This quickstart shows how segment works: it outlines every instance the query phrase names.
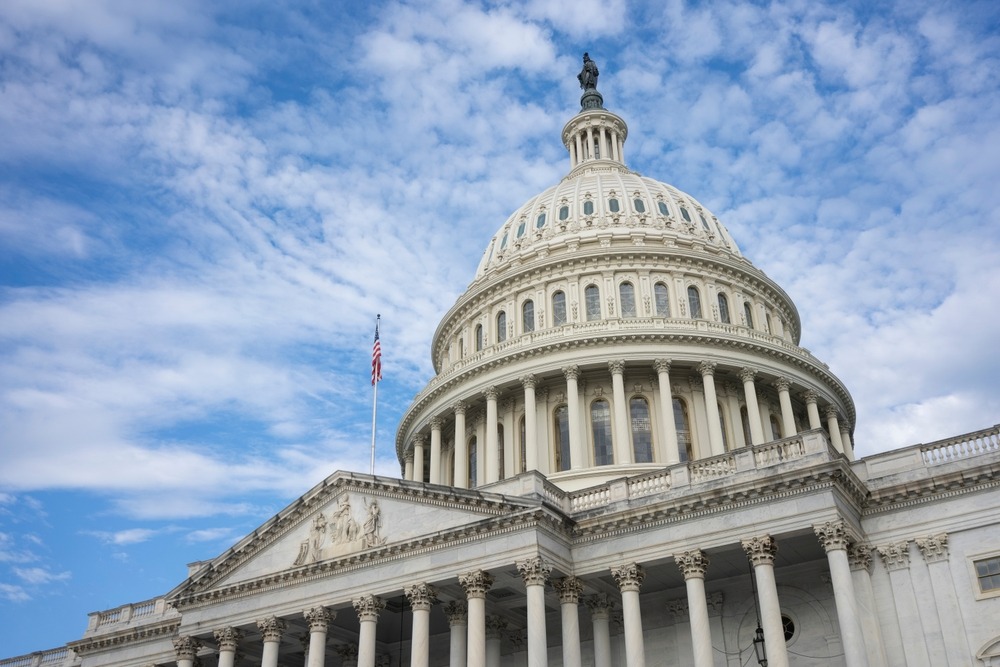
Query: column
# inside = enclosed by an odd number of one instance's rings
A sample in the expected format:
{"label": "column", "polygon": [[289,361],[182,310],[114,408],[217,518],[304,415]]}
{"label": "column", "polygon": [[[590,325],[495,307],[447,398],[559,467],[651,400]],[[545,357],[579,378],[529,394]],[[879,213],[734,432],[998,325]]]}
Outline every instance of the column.
{"label": "column", "polygon": [[828,405],[825,410],[830,438],[835,449],[840,453],[844,453],[844,448],[841,440],[840,429],[838,421],[837,408],[832,405]]}
{"label": "column", "polygon": [[788,667],[789,663],[773,567],[774,557],[777,550],[777,544],[769,534],[742,540],[742,546],[753,566],[758,592],[762,624],[764,632],[765,645],[764,645],[769,667]]}
{"label": "column", "polygon": [[371,594],[366,594],[352,601],[360,622],[358,645],[358,667],[375,667],[376,651],[376,627],[380,611],[385,608],[385,603],[381,598]]}
{"label": "column", "polygon": [[550,417],[548,399],[549,391],[547,387],[542,387],[535,390],[536,404],[536,431],[538,456],[537,454],[538,470],[544,474],[549,474],[552,466],[552,458],[549,436]]}
{"label": "column", "polygon": [[573,165],[576,166],[585,159],[585,155],[582,149],[582,140],[581,136],[578,132],[573,139],[575,139],[576,155],[576,163]]}
{"label": "column", "polygon": [[612,128],[611,133],[612,144],[613,150],[612,159],[621,162],[619,147],[619,137],[617,131]]}
{"label": "column", "polygon": [[594,150],[594,142],[593,127],[587,127],[587,155],[589,159],[595,159]]}
{"label": "column", "polygon": [[608,362],[609,369],[612,375],[614,412],[614,455],[616,464],[627,464],[633,462],[632,449],[630,441],[630,431],[628,421],[623,375],[625,363],[621,359]]}
{"label": "column", "polygon": [[429,661],[430,619],[430,610],[432,605],[436,600],[436,592],[433,587],[425,583],[421,583],[404,587],[404,592],[412,610],[412,631],[410,667],[428,667]]}
{"label": "column", "polygon": [[465,667],[467,658],[466,644],[467,638],[467,626],[466,605],[464,601],[450,601],[444,607],[444,611],[448,619],[450,631],[449,667]]}
{"label": "column", "polygon": [[704,361],[697,366],[702,378],[704,389],[704,399],[708,424],[710,451],[713,456],[725,453],[725,449],[722,434],[714,376],[714,372],[717,365],[716,362]]}
{"label": "column", "polygon": [[704,577],[709,561],[708,557],[701,550],[692,550],[673,556],[685,579],[694,662],[694,667],[713,667],[713,652]]}
{"label": "column", "polygon": [[536,381],[535,375],[529,375],[521,376],[520,381],[524,390],[524,399],[525,439],[524,443],[526,467],[528,471],[538,470],[537,421],[535,393]]}
{"label": "column", "polygon": [[516,566],[524,581],[526,587],[527,609],[527,623],[528,667],[547,667],[547,637],[545,599],[545,584],[551,571],[551,566],[539,557],[535,557],[516,562]]}
{"label": "column", "polygon": [[486,667],[501,667],[501,642],[507,628],[507,620],[501,616],[495,615],[491,615],[486,618],[486,659],[485,663]]}
{"label": "column", "polygon": [[498,479],[506,479],[512,477],[516,474],[519,465],[516,448],[516,427],[514,415],[514,400],[508,397],[500,404],[499,421],[503,426],[502,456],[498,457],[500,461]]}
{"label": "column", "polygon": [[341,667],[357,667],[359,650],[357,645],[351,644],[343,644],[335,647],[334,650],[341,659]]}
{"label": "column", "polygon": [[612,568],[611,573],[621,591],[626,659],[626,667],[645,667],[644,647],[639,595],[639,590],[645,575],[642,567],[637,563],[629,563],[618,567]]}
{"label": "column", "polygon": [[326,648],[327,631],[329,623],[336,618],[336,612],[322,606],[317,606],[302,613],[309,626],[309,646],[307,667],[324,667]]}
{"label": "column", "polygon": [[929,667],[931,663],[921,623],[918,604],[909,574],[909,540],[886,544],[875,547],[888,570],[895,610],[898,620],[907,667]]}
{"label": "column", "polygon": [[849,461],[854,461],[855,459],[854,449],[850,434],[850,423],[846,421],[840,422],[840,433],[845,456],[847,457]]}
{"label": "column", "polygon": [[846,524],[842,521],[833,521],[812,527],[827,554],[835,600],[847,667],[870,667],[860,622],[860,615],[850,569],[847,552],[849,540]]}
{"label": "column", "polygon": [[585,602],[591,613],[593,632],[594,667],[612,667],[612,661],[610,633],[610,614],[613,604],[607,594],[597,594],[586,599]]}
{"label": "column", "polygon": [[789,437],[797,433],[790,396],[790,391],[791,383],[787,378],[781,377],[776,380],[773,384],[778,391],[783,433],[785,437]]}
{"label": "column", "polygon": [[424,469],[425,465],[424,454],[424,444],[425,440],[423,435],[418,434],[413,437],[413,454],[414,458],[413,469],[413,478],[415,481],[424,482]]}
{"label": "column", "polygon": [[818,394],[813,390],[807,390],[802,393],[802,398],[806,405],[809,425],[809,430],[814,430],[822,428],[822,426],[817,406]]}
{"label": "column", "polygon": [[467,595],[467,617],[468,629],[467,652],[467,667],[485,667],[486,661],[486,627],[485,598],[486,594],[494,582],[493,576],[481,570],[460,574],[459,581]]}
{"label": "column", "polygon": [[561,608],[562,634],[562,667],[581,667],[581,653],[578,602],[583,589],[582,582],[576,577],[570,576],[552,582],[559,596]]}
{"label": "column", "polygon": [[667,600],[666,609],[673,619],[674,631],[673,639],[676,647],[676,653],[675,662],[680,665],[688,666],[694,664],[694,658],[693,647],[689,647],[689,639],[691,635],[691,628],[689,604],[686,598]]}
{"label": "column", "polygon": [[485,478],[484,483],[488,484],[499,480],[499,457],[498,434],[498,415],[497,400],[499,396],[499,392],[495,386],[490,386],[484,391],[487,401],[486,417],[485,450],[478,454],[485,457]]}
{"label": "column", "polygon": [[243,639],[243,633],[239,629],[232,627],[226,627],[214,631],[214,635],[218,648],[218,667],[234,667],[235,663],[235,657],[239,642]]}
{"label": "column", "polygon": [[414,477],[413,472],[413,451],[408,451],[405,456],[404,461],[404,479],[409,480],[413,480]]}
{"label": "column", "polygon": [[739,376],[743,383],[747,412],[751,435],[751,445],[758,445],[765,441],[760,420],[760,412],[757,400],[754,380],[756,375],[756,371],[747,367],[745,367],[740,370]]}
{"label": "column", "polygon": [[281,637],[287,626],[285,621],[275,616],[271,616],[257,621],[257,627],[261,633],[263,644],[261,663],[261,667],[277,667],[280,644]]}
{"label": "column", "polygon": [[934,607],[938,614],[943,646],[949,665],[957,666],[967,664],[961,656],[967,656],[979,647],[970,647],[965,639],[968,635],[963,623],[957,595],[948,565],[949,551],[947,534],[940,534],[916,539],[915,541],[926,563],[934,598]]}
{"label": "column", "polygon": [[468,488],[469,484],[468,468],[469,464],[468,459],[469,455],[466,437],[466,414],[467,406],[463,401],[458,401],[452,405],[455,416],[455,444],[454,467],[454,483],[457,488]]}
{"label": "column", "polygon": [[588,459],[584,450],[580,430],[580,411],[578,385],[579,366],[573,365],[562,369],[567,382],[567,400],[570,446],[571,469],[578,469],[586,467]]}
{"label": "column", "polygon": [[884,649],[880,623],[878,618],[874,592],[871,580],[870,572],[872,561],[871,549],[869,545],[856,543],[849,545],[848,552],[849,565],[851,569],[855,592],[859,608],[859,619],[864,637],[870,667],[887,667],[887,661]]}
{"label": "column", "polygon": [[433,484],[441,484],[441,433],[442,421],[439,417],[435,417],[430,420],[431,436],[430,441],[431,445],[429,482]]}
{"label": "column", "polygon": [[185,635],[173,638],[173,644],[177,663],[177,667],[193,667],[198,651],[202,646],[201,642],[195,638],[190,636]]}
{"label": "column", "polygon": [[660,441],[660,460],[667,465],[677,464],[680,460],[673,408],[673,403],[669,372],[671,365],[671,359],[656,359],[653,364],[658,376],[658,386],[660,398],[660,422],[661,426]]}

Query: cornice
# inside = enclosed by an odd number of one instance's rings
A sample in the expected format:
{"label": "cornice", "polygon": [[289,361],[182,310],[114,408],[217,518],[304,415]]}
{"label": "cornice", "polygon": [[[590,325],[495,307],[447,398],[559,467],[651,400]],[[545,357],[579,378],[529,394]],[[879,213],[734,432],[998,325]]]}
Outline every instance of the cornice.
{"label": "cornice", "polygon": [[67,647],[81,656],[138,642],[151,640],[175,634],[182,623],[180,617],[175,619],[145,624],[92,638],[87,638],[68,643]]}
{"label": "cornice", "polygon": [[980,491],[1000,487],[1000,467],[991,464],[972,470],[967,469],[929,477],[915,481],[911,479],[899,484],[874,491],[864,511],[864,516],[872,516]]}

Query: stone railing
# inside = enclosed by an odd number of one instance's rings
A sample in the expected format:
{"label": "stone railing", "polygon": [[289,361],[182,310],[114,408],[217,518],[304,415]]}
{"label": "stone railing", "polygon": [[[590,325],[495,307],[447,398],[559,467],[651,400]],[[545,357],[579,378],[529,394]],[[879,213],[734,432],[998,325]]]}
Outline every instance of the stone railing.
{"label": "stone railing", "polygon": [[868,456],[854,463],[852,467],[861,479],[869,481],[878,485],[878,478],[886,478],[887,483],[891,483],[891,476],[902,474],[926,474],[929,468],[950,463],[963,462],[971,462],[975,459],[1000,452],[1000,424],[989,428],[925,444],[919,444],[904,448]]}
{"label": "stone railing", "polygon": [[924,462],[930,465],[966,459],[988,453],[1000,451],[1000,424],[992,428],[942,440],[920,446],[921,455]]}
{"label": "stone railing", "polygon": [[726,477],[736,472],[736,462],[735,457],[732,453],[721,455],[706,459],[702,459],[691,462],[688,465],[691,483],[694,484],[721,477]]}
{"label": "stone railing", "polygon": [[124,625],[137,620],[143,620],[159,616],[164,616],[176,613],[166,605],[165,598],[160,597],[145,601],[125,605],[113,609],[90,613],[87,634],[100,630],[103,630],[109,626],[116,625]]}
{"label": "stone railing", "polygon": [[36,652],[29,654],[6,659],[0,660],[0,667],[60,667],[71,660],[72,653],[68,648],[64,647]]}

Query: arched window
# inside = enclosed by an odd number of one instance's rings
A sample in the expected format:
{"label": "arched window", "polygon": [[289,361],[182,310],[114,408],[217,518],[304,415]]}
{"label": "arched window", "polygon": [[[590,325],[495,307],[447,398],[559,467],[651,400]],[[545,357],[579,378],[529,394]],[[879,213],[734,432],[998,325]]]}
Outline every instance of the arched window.
{"label": "arched window", "polygon": [[505,478],[505,450],[504,431],[503,424],[497,423],[497,455],[498,459],[497,463],[498,477],[501,480]]}
{"label": "arched window", "polygon": [[559,212],[559,220],[562,221],[566,220],[569,216],[569,207],[564,205],[560,207]]}
{"label": "arched window", "polygon": [[583,206],[583,211],[584,215],[588,216],[593,215],[594,211],[594,204],[592,200],[585,200]]}
{"label": "arched window", "polygon": [[544,226],[546,222],[546,214],[547,213],[543,212],[538,215],[536,222],[536,228],[540,228]]}
{"label": "arched window", "polygon": [[765,330],[768,334],[772,333],[771,320],[770,314],[765,312]]}
{"label": "arched window", "polygon": [[752,443],[752,440],[749,419],[748,412],[745,405],[741,407],[740,412],[742,425],[745,444],[749,447]]}
{"label": "arched window", "polygon": [[586,318],[589,321],[601,319],[601,309],[599,288],[595,285],[590,285],[585,288],[585,296]]}
{"label": "arched window", "polygon": [[469,462],[468,475],[470,488],[473,488],[477,486],[477,440],[475,436],[470,438],[468,443],[469,457]]}
{"label": "arched window", "polygon": [[558,326],[566,324],[567,320],[566,299],[564,291],[557,291],[552,296],[553,325]]}
{"label": "arched window", "polygon": [[773,440],[777,440],[782,438],[781,426],[777,417],[773,414],[771,414],[769,419],[770,423],[772,438]]}
{"label": "arched window", "polygon": [[524,334],[534,331],[534,315],[533,300],[525,300],[522,305],[522,326]]}
{"label": "arched window", "polygon": [[700,299],[700,294],[697,288],[693,286],[689,286],[687,291],[688,293],[688,297],[690,316],[693,319],[698,319],[702,318],[702,313]]}
{"label": "arched window", "polygon": [[608,203],[610,212],[615,213],[620,212],[620,205],[619,200],[615,198],[611,198]]}
{"label": "arched window", "polygon": [[481,324],[477,324],[475,328],[475,351],[482,351],[484,342],[483,337],[483,328]]}
{"label": "arched window", "polygon": [[673,398],[673,404],[674,416],[678,445],[678,453],[681,462],[690,461],[693,457],[690,428],[686,403],[681,398]]}
{"label": "arched window", "polygon": [[717,405],[719,416],[720,427],[722,435],[723,445],[724,451],[729,451],[730,449],[727,432],[725,416],[725,412],[721,403],[717,403]]}
{"label": "arched window", "polygon": [[754,325],[751,306],[749,302],[745,301],[744,304],[744,316],[746,320],[746,326],[750,328],[754,328]]}
{"label": "arched window", "polygon": [[718,295],[718,306],[720,319],[722,323],[730,324],[731,320],[729,311],[728,300],[725,294],[720,292]]}
{"label": "arched window", "polygon": [[670,311],[667,285],[661,282],[654,283],[654,296],[656,317],[670,317]]}
{"label": "arched window", "polygon": [[523,415],[519,421],[519,469],[515,472],[520,473],[527,471],[526,462],[526,449],[527,445],[526,438],[526,420]]}
{"label": "arched window", "polygon": [[506,317],[505,311],[502,311],[497,314],[496,323],[497,327],[496,332],[496,339],[497,343],[504,342],[506,339],[507,330]]}
{"label": "arched window", "polygon": [[464,338],[460,337],[459,336],[458,341],[458,345],[459,359],[464,358],[465,354]]}
{"label": "arched window", "polygon": [[624,282],[619,285],[621,317],[626,318],[633,318],[637,317],[635,294],[634,286],[629,282]]}
{"label": "arched window", "polygon": [[614,463],[612,443],[610,406],[607,400],[598,399],[591,404],[591,422],[592,428],[595,465],[609,465]]}
{"label": "arched window", "polygon": [[633,397],[629,404],[634,462],[639,463],[649,463],[653,462],[652,432],[648,401],[642,397]]}
{"label": "arched window", "polygon": [[566,405],[562,405],[555,408],[553,415],[554,419],[554,432],[556,444],[555,450],[556,462],[556,471],[562,471],[569,470],[571,466],[568,415],[568,409]]}

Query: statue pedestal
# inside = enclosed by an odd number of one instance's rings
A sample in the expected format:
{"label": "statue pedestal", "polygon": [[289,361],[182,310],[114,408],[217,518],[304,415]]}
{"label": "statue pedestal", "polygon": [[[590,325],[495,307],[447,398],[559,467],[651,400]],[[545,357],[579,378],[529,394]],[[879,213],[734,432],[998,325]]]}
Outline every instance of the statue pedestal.
{"label": "statue pedestal", "polygon": [[603,96],[595,89],[586,89],[581,98],[581,110],[598,109],[603,109]]}

